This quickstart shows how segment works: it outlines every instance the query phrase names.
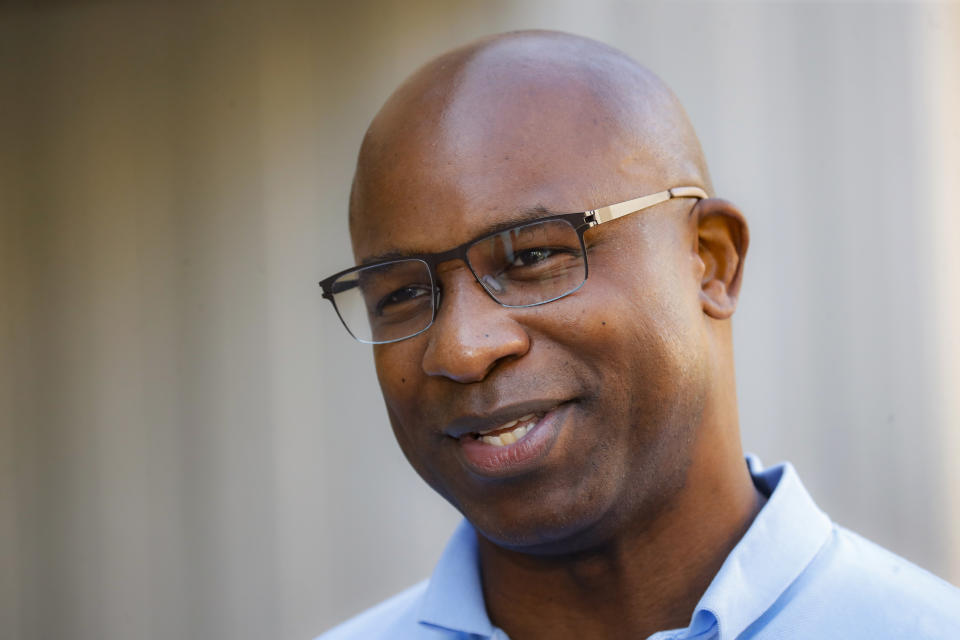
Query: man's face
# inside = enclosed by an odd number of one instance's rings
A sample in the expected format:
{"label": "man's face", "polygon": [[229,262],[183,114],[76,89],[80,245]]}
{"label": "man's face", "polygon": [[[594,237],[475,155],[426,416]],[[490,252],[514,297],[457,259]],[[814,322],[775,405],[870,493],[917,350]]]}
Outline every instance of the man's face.
{"label": "man's face", "polygon": [[[463,262],[451,261],[438,267],[442,299],[435,323],[426,332],[401,342],[374,346],[377,373],[396,438],[412,466],[436,490],[460,510],[483,535],[502,546],[546,553],[577,549],[601,541],[627,523],[647,522],[681,492],[705,398],[704,327],[698,295],[702,266],[696,254],[696,228],[689,215],[694,199],[666,202],[644,212],[589,230],[585,236],[590,275],[580,291],[544,306],[514,309],[501,307],[484,292]],[[566,139],[552,143],[549,130],[532,139],[530,127],[493,127],[494,135],[477,136],[468,131],[399,143],[401,162],[379,165],[357,182],[352,231],[357,260],[392,252],[439,252],[468,241],[492,226],[541,206],[552,212],[583,211],[681,185],[664,184],[653,158],[624,155],[618,144],[586,130],[579,141],[566,122],[548,124]],[[476,438],[479,434],[531,414],[532,428],[518,442],[499,447]]]}

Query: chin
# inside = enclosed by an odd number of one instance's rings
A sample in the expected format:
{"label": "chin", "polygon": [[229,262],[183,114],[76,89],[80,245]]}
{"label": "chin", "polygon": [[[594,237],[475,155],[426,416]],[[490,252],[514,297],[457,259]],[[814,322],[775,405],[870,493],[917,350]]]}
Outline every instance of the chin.
{"label": "chin", "polygon": [[506,550],[535,556],[558,556],[585,552],[602,547],[610,543],[619,527],[615,523],[605,522],[605,518],[600,518],[595,521],[573,521],[566,523],[550,523],[550,527],[540,523],[538,528],[526,528],[512,527],[508,529],[493,532],[477,527],[480,534],[491,543]]}
{"label": "chin", "polygon": [[677,501],[685,490],[687,473],[691,464],[689,456],[679,459],[671,458],[669,464],[656,464],[652,458],[637,464],[634,473],[620,475],[617,482],[603,482],[575,489],[569,488],[535,494],[520,502],[475,504],[469,510],[453,503],[485,539],[501,548],[526,554],[547,556],[587,552],[607,546],[626,533],[632,536],[640,535]]}
{"label": "chin", "polygon": [[592,499],[597,493],[587,491],[587,499],[571,505],[568,492],[565,496],[553,496],[567,499],[562,503],[552,502],[545,497],[527,501],[522,505],[512,505],[509,509],[478,506],[471,510],[460,510],[485,539],[501,548],[533,555],[557,555],[578,552],[604,544],[618,529],[624,515],[616,507],[616,500],[611,498],[604,501]]}

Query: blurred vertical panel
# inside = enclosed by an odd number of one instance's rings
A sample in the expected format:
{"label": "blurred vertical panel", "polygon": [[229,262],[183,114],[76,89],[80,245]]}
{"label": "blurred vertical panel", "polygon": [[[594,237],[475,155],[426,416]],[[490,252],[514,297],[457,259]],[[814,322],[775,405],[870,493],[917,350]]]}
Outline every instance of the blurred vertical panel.
{"label": "blurred vertical panel", "polygon": [[265,250],[262,238],[257,26],[249,14],[160,5],[60,5],[4,17],[5,41],[17,43],[18,72],[9,94],[19,121],[12,132],[19,170],[13,215],[22,291],[15,370],[26,373],[17,383],[19,412],[27,414],[15,424],[19,491],[18,535],[21,545],[19,620],[23,637],[265,637],[275,629],[272,459],[266,360]]}
{"label": "blurred vertical panel", "polygon": [[957,188],[960,183],[960,2],[928,9],[925,19],[930,28],[923,41],[923,66],[925,118],[926,125],[924,167],[930,179],[930,210],[933,220],[929,238],[931,258],[928,263],[929,274],[935,281],[937,294],[933,324],[937,350],[938,435],[942,484],[945,488],[948,523],[949,577],[960,583],[960,466],[956,463],[960,450],[960,329],[960,252],[956,249],[960,235],[960,209],[957,198]]}
{"label": "blurred vertical panel", "polygon": [[[918,495],[943,503],[939,472],[933,364],[936,345],[928,320],[937,292],[923,269],[924,245],[931,228],[926,179],[919,162],[924,135],[918,51],[927,26],[923,12],[905,5],[887,5],[866,11],[863,5],[797,4],[714,12],[716,21],[727,28],[720,43],[725,63],[713,69],[733,85],[716,89],[715,103],[732,96],[737,103],[699,120],[718,185],[744,207],[754,230],[742,306],[734,323],[745,445],[768,459],[792,458],[819,503],[838,520],[931,567],[950,543],[942,521]],[[939,522],[921,541],[912,531],[917,521],[933,518]],[[889,504],[899,504],[900,518],[888,518]],[[739,91],[750,97],[745,105],[732,94]]]}
{"label": "blurred vertical panel", "polygon": [[[25,178],[24,155],[14,135],[25,126],[23,112],[10,104],[12,91],[22,83],[22,75],[16,65],[0,63],[0,150],[0,217],[0,634],[14,638],[26,637],[23,613],[27,596],[24,579],[24,567],[33,550],[21,534],[28,500],[32,499],[23,483],[20,461],[25,453],[20,430],[16,425],[32,423],[32,416],[23,397],[32,385],[33,370],[26,366],[27,335],[25,329],[28,323],[26,304],[27,266],[22,246],[21,218],[13,213],[24,208],[20,186]],[[19,41],[0,37],[0,60],[13,60]]]}
{"label": "blurred vertical panel", "polygon": [[721,3],[389,0],[351,3],[7,3],[0,10],[0,421],[0,636],[14,638],[304,638],[428,574],[458,516],[414,475],[393,443],[366,347],[350,343],[315,287],[319,277],[350,263],[345,213],[353,165],[364,127],[395,85],[430,56],[485,33],[531,27],[564,29],[605,40],[648,64],[676,89],[701,134],[719,193],[739,203],[751,221],[753,240],[735,333],[745,446],[770,461],[792,458],[816,497],[835,518],[954,581],[960,580],[960,481],[954,459],[960,447],[958,219],[953,192],[960,169],[960,5],[950,4]]}

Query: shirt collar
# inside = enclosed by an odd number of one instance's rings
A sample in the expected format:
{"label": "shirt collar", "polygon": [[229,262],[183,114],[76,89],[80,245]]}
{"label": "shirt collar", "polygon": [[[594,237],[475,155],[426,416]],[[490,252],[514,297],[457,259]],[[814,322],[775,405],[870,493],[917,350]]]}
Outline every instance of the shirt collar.
{"label": "shirt collar", "polygon": [[[757,457],[747,456],[747,463],[755,485],[769,498],[743,537],[730,553],[697,605],[686,633],[670,633],[671,637],[692,638],[706,633],[716,624],[719,640],[734,639],[766,611],[809,564],[828,538],[832,526],[828,517],[816,506],[789,462],[764,470]],[[487,637],[494,633],[494,627],[486,612],[478,561],[476,532],[464,520],[454,533],[433,573],[421,601],[418,619],[422,624]]]}
{"label": "shirt collar", "polygon": [[784,463],[762,471],[758,458],[747,456],[747,463],[756,486],[769,498],[743,537],[728,556],[696,607],[686,637],[695,637],[714,624],[718,627],[717,637],[721,640],[736,638],[751,624],[766,612],[812,561],[827,540],[832,529],[831,521],[815,504],[790,463]]}
{"label": "shirt collar", "polygon": [[478,559],[476,532],[464,519],[458,527],[445,549],[432,575],[421,601],[418,618],[421,624],[487,637],[493,636],[494,628],[486,612]]}

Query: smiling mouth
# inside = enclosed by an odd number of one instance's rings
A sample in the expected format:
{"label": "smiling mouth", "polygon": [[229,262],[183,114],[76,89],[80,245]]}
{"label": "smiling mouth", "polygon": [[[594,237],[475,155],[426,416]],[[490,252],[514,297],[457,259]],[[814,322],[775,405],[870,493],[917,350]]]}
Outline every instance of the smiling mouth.
{"label": "smiling mouth", "polygon": [[528,412],[519,417],[506,420],[509,413],[501,413],[496,419],[505,421],[497,424],[492,421],[468,426],[463,421],[449,429],[460,433],[447,433],[459,441],[458,455],[469,471],[479,476],[490,478],[505,478],[524,474],[533,471],[543,464],[558,439],[573,405],[568,402],[557,404],[543,402],[533,406],[528,405],[517,410]]}
{"label": "smiling mouth", "polygon": [[534,413],[531,413],[498,426],[491,429],[471,434],[474,439],[493,446],[501,447],[513,444],[520,440],[535,426],[542,416]]}

